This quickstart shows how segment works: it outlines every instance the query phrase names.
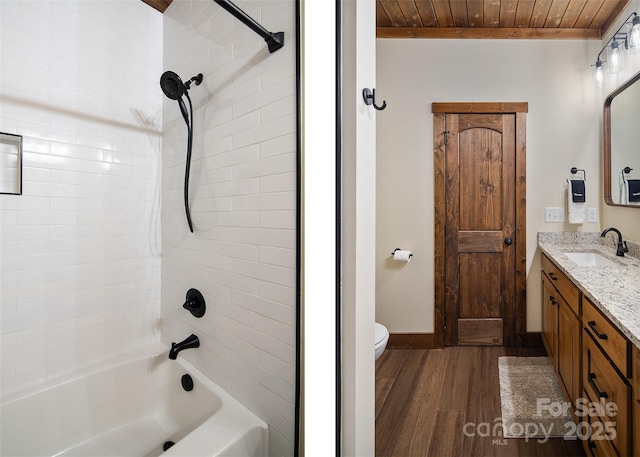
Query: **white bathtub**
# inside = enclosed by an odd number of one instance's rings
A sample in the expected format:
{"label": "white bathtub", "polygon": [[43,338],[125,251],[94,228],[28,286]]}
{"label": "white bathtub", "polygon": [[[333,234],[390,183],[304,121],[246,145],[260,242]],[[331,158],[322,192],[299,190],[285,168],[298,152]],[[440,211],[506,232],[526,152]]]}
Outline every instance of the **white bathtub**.
{"label": "white bathtub", "polygon": [[[0,407],[0,456],[128,456],[207,456],[265,456],[268,451],[268,438],[267,425],[182,358],[169,361],[167,346],[158,344],[119,359],[115,362],[106,363],[31,392],[25,392],[4,398]],[[189,392],[182,389],[181,378],[186,373],[193,378],[194,388]],[[169,440],[176,443],[163,453],[163,444]]]}

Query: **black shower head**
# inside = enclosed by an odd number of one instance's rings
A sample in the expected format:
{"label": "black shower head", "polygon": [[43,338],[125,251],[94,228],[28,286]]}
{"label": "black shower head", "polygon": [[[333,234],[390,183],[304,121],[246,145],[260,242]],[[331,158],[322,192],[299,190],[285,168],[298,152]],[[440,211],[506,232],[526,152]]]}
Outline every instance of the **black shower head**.
{"label": "black shower head", "polygon": [[160,85],[165,95],[169,98],[173,100],[177,100],[186,92],[186,88],[180,77],[175,73],[171,71],[167,71],[162,74],[160,81]]}

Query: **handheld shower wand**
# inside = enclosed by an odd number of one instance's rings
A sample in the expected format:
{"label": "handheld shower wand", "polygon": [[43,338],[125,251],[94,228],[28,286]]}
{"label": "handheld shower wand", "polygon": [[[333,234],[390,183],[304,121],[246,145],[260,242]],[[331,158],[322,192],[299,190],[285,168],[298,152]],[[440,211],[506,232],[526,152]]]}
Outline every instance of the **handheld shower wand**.
{"label": "handheld shower wand", "polygon": [[[193,225],[191,220],[188,195],[189,187],[190,168],[193,142],[193,109],[191,100],[188,93],[192,81],[199,86],[204,78],[201,72],[184,83],[178,75],[171,71],[165,71],[160,78],[160,85],[165,95],[170,99],[178,101],[180,110],[187,126],[188,137],[187,144],[187,151],[184,186],[184,200],[186,217],[190,231],[193,233]],[[189,103],[189,109],[188,111],[183,99],[184,95]]]}

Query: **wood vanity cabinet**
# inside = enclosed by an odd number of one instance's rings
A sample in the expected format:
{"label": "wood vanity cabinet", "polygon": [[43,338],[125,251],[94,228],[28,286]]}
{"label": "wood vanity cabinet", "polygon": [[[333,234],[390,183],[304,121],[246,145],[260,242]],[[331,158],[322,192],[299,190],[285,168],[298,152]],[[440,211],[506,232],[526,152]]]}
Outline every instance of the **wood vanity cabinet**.
{"label": "wood vanity cabinet", "polygon": [[566,400],[573,404],[580,396],[580,351],[581,328],[579,316],[580,302],[580,292],[570,280],[543,254],[541,262],[542,268],[543,320],[542,339],[552,364],[559,378]]}
{"label": "wood vanity cabinet", "polygon": [[[542,339],[567,401],[571,402],[579,436],[582,440],[587,456],[640,457],[640,349],[632,344],[622,333],[559,269],[546,255],[542,254],[541,261],[542,275]],[[616,411],[593,407],[615,402]]]}

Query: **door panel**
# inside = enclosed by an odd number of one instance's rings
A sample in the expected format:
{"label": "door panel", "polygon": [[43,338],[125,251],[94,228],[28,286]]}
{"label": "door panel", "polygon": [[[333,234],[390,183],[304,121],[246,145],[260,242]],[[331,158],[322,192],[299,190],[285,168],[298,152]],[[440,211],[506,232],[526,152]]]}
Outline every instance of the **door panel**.
{"label": "door panel", "polygon": [[501,276],[493,273],[501,270],[501,259],[498,254],[488,253],[460,253],[459,257],[460,283],[460,295],[459,318],[466,318],[501,317]]}
{"label": "door panel", "polygon": [[502,135],[498,132],[484,128],[478,127],[460,132],[459,147],[459,164],[460,172],[459,176],[460,196],[460,230],[501,230],[503,221],[502,206],[504,192],[501,181],[502,171]]}
{"label": "door panel", "polygon": [[493,231],[458,231],[458,252],[492,252],[501,253],[503,249],[504,240],[501,232]]}
{"label": "door panel", "polygon": [[503,319],[459,319],[458,324],[459,331],[458,340],[459,345],[503,345]]}

